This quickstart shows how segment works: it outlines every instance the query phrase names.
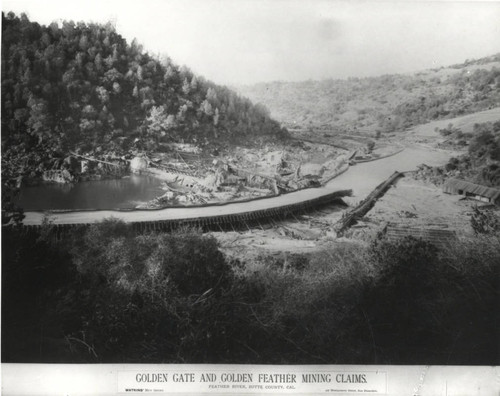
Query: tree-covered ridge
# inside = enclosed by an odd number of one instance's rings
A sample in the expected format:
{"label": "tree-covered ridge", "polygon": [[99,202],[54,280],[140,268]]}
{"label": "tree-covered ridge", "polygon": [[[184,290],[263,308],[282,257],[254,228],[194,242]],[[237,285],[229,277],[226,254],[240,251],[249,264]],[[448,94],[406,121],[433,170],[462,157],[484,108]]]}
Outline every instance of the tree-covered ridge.
{"label": "tree-covered ridge", "polygon": [[239,87],[240,92],[257,102],[261,102],[269,108],[273,117],[291,127],[322,129],[342,132],[357,131],[372,131],[392,132],[434,120],[451,118],[462,115],[500,106],[500,53],[489,57],[446,68],[435,69],[412,74],[400,74],[342,80],[330,80],[294,82],[272,82]]}
{"label": "tree-covered ridge", "polygon": [[272,120],[265,108],[253,104],[225,87],[218,86],[194,74],[186,67],[179,67],[167,58],[161,61],[145,52],[135,40],[130,44],[116,32],[112,24],[103,25],[71,21],[45,26],[30,21],[24,14],[18,17],[10,13],[2,16],[2,146],[4,158],[20,156],[32,164],[20,164],[26,167],[42,162],[50,154],[72,150],[113,150],[121,152],[139,141],[143,148],[155,150],[162,141],[184,141],[202,144],[215,138],[231,139],[236,142],[248,140],[256,135],[278,135],[283,132],[278,123]]}
{"label": "tree-covered ridge", "polygon": [[468,153],[457,158],[453,157],[444,168],[451,176],[456,177],[476,183],[497,188],[500,187],[500,121],[492,123],[491,122],[475,124],[471,134],[463,134],[460,129],[450,127],[440,130],[440,134],[447,137],[449,141],[455,141],[459,144],[465,141],[468,146]]}

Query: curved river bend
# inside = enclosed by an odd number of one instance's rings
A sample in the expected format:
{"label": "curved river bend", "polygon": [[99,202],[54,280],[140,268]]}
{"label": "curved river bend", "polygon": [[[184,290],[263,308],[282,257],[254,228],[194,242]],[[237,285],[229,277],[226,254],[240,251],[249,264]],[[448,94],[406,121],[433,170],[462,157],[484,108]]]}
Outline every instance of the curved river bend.
{"label": "curved river bend", "polygon": [[[75,211],[52,214],[50,218],[54,224],[67,224],[90,223],[98,221],[111,216],[129,222],[188,219],[227,215],[269,209],[306,201],[316,198],[341,190],[352,189],[355,197],[361,200],[365,197],[379,184],[386,179],[395,171],[403,172],[413,170],[420,164],[424,163],[430,166],[443,165],[450,157],[449,153],[419,148],[408,148],[394,156],[371,162],[361,163],[351,167],[345,172],[322,187],[302,190],[274,197],[247,202],[234,203],[218,206],[175,208],[169,208],[157,210],[137,210],[127,211],[109,210],[87,211]],[[45,216],[43,212],[26,211],[23,223],[27,225],[40,224]]]}

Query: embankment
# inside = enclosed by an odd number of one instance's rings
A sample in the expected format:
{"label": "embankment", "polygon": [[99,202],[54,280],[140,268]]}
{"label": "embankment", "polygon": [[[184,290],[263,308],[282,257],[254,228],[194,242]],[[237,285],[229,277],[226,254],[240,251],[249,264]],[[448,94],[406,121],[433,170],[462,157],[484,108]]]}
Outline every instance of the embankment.
{"label": "embankment", "polygon": [[336,227],[338,236],[340,235],[352,225],[356,223],[357,220],[361,218],[374,206],[376,201],[382,196],[397,179],[404,176],[404,174],[396,171],[386,180],[379,185],[362,201],[354,208],[345,215],[338,223]]}
{"label": "embankment", "polygon": [[[352,190],[342,190],[333,192],[311,199],[277,207],[273,207],[249,211],[188,218],[169,219],[145,221],[132,221],[133,228],[140,232],[157,230],[160,231],[171,231],[177,228],[185,226],[192,227],[198,227],[205,231],[213,230],[218,231],[255,227],[274,220],[282,220],[293,216],[302,213],[336,202],[340,202],[341,198],[352,194]],[[52,224],[57,232],[63,232],[71,228],[83,227],[92,223],[90,222],[83,223],[61,222]],[[22,226],[28,231],[32,230],[37,231],[42,227],[41,223],[37,224],[26,224]],[[63,214],[72,214],[67,212]]]}

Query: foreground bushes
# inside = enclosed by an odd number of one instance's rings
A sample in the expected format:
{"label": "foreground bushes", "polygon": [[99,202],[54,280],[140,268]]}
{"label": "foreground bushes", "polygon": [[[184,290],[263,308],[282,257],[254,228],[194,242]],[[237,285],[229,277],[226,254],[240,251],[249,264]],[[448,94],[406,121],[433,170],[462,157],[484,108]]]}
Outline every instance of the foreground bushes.
{"label": "foreground bushes", "polygon": [[396,244],[382,243],[374,246],[376,264],[380,269],[368,292],[362,308],[368,313],[374,336],[374,351],[381,362],[412,363],[426,362],[436,364],[476,364],[498,361],[499,357],[494,341],[498,326],[500,243],[496,237],[481,239],[477,238],[439,250],[429,243],[408,239]]}
{"label": "foreground bushes", "polygon": [[61,243],[52,241],[49,227],[41,236],[26,235],[15,229],[3,235],[2,348],[4,361],[128,362],[337,363],[379,363],[498,364],[498,352],[495,348],[498,325],[500,243],[496,237],[475,238],[448,249],[439,249],[425,242],[409,239],[396,243],[377,241],[368,247],[351,244],[338,244],[309,256],[271,260],[267,258],[235,266],[227,263],[213,238],[189,229],[171,234],[136,235],[123,222],[107,221],[72,234]]}
{"label": "foreground bushes", "polygon": [[224,344],[232,339],[227,335],[232,332],[230,291],[232,280],[232,272],[218,248],[215,240],[192,231],[183,231],[173,234],[134,235],[128,227],[119,222],[109,221],[102,225],[90,227],[83,238],[73,243],[73,260],[84,283],[82,288],[83,297],[74,309],[80,313],[82,309],[88,313],[84,319],[81,331],[94,347],[100,360],[109,361],[188,361],[193,362],[223,360],[228,347]]}

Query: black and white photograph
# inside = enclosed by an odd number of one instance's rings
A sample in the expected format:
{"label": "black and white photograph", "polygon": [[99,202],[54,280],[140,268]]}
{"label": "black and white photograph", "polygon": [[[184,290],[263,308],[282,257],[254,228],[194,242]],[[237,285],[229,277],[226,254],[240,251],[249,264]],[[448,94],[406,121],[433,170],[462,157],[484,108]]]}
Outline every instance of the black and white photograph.
{"label": "black and white photograph", "polygon": [[[1,319],[1,364],[164,365],[283,365],[499,366],[500,354],[500,2],[439,1],[217,0],[77,0],[3,0],[1,44],[1,178],[2,182]],[[296,374],[262,374],[229,375],[250,393],[247,382],[283,381],[285,391]],[[337,383],[363,383],[369,374],[332,374]],[[300,377],[308,383],[327,379],[326,373]],[[163,380],[146,373],[133,378]],[[437,394],[424,387],[412,394]],[[324,388],[334,394],[351,388]],[[381,384],[376,393],[390,394]]]}

